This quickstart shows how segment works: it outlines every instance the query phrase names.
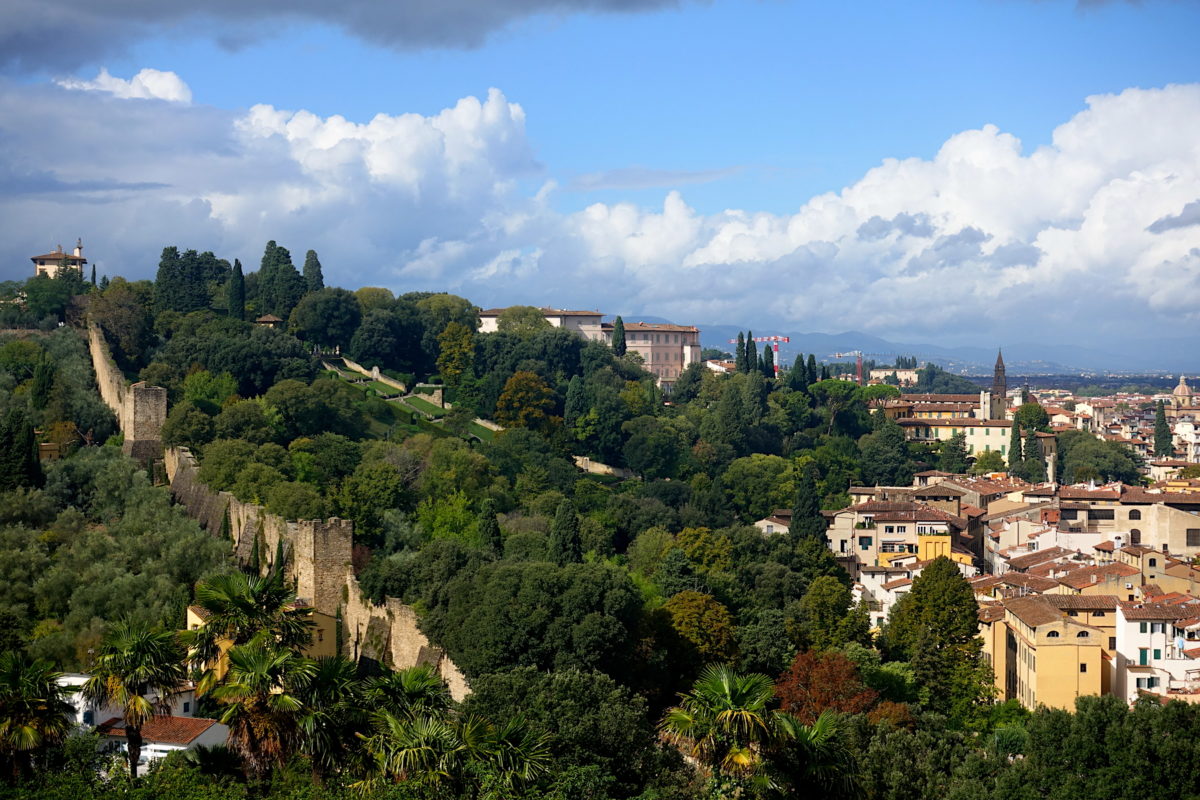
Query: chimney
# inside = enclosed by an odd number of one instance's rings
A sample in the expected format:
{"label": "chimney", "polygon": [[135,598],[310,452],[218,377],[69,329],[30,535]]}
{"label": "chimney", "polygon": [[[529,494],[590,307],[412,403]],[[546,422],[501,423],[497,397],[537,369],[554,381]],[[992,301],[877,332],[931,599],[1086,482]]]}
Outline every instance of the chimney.
{"label": "chimney", "polygon": [[78,257],[82,257],[82,243],[81,238],[78,238],[74,251],[74,256]]}

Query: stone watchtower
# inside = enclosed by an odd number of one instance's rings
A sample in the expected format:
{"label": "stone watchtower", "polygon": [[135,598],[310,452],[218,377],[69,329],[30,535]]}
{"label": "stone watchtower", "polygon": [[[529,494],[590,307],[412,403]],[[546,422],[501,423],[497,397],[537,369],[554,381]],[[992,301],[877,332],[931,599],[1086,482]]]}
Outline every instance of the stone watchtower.
{"label": "stone watchtower", "polygon": [[990,403],[991,401],[990,418],[996,420],[1002,420],[1006,418],[1007,404],[1007,397],[1006,370],[1001,351],[999,351],[995,364]]}

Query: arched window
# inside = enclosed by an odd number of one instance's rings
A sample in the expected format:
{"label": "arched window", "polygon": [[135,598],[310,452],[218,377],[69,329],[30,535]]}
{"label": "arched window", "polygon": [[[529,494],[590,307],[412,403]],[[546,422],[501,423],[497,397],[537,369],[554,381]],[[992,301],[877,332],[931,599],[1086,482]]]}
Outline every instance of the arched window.
{"label": "arched window", "polygon": [[1078,638],[1089,638],[1090,635],[1088,631],[1079,631],[1076,636]]}
{"label": "arched window", "polygon": [[1060,632],[1052,630],[1047,633],[1047,638],[1060,638]]}
{"label": "arched window", "polygon": [[1133,509],[1129,513],[1129,520],[1141,520],[1141,514],[1140,510]]}
{"label": "arched window", "polygon": [[1130,534],[1130,544],[1136,545],[1141,543],[1141,533],[1139,529],[1131,529]]}

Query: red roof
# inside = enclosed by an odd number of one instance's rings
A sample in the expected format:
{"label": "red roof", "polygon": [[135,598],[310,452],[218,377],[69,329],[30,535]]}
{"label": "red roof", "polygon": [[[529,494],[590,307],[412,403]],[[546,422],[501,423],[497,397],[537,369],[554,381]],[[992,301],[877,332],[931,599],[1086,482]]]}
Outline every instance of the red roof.
{"label": "red roof", "polygon": [[[144,741],[165,744],[188,745],[217,723],[211,719],[170,716],[154,716],[140,728]],[[97,727],[97,732],[103,735],[118,737],[125,737],[125,724],[122,718],[112,718]]]}

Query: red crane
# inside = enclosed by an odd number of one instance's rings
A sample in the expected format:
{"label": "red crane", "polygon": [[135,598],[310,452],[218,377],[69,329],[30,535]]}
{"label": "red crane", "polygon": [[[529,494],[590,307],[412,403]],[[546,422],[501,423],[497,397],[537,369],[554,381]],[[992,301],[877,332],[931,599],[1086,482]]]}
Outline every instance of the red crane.
{"label": "red crane", "polygon": [[[771,343],[774,355],[774,369],[777,378],[780,371],[779,354],[779,342],[790,343],[790,337],[784,336],[757,336],[751,338],[750,341]],[[738,339],[732,339],[727,342],[733,345],[737,343]]]}

